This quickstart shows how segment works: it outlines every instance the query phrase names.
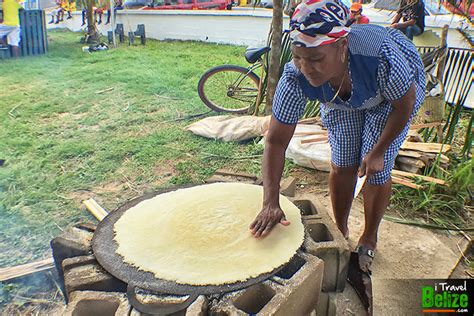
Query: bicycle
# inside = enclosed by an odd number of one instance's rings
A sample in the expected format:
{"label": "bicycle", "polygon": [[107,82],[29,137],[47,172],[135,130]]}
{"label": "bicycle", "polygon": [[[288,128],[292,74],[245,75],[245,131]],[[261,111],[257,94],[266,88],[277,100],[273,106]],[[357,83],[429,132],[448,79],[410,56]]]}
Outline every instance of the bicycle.
{"label": "bicycle", "polygon": [[[252,105],[259,105],[263,99],[262,86],[262,79],[267,69],[262,57],[270,51],[270,47],[267,46],[258,48],[247,49],[244,55],[245,59],[251,64],[248,68],[234,65],[223,65],[212,68],[205,72],[201,77],[198,84],[198,93],[200,98],[207,107],[217,112],[225,112],[237,114],[246,113]],[[261,77],[253,72],[261,67]]]}

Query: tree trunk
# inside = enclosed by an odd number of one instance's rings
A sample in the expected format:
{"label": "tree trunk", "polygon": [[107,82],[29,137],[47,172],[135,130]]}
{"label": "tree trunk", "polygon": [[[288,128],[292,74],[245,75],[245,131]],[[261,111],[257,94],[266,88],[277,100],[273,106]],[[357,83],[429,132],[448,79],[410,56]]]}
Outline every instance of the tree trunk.
{"label": "tree trunk", "polygon": [[96,21],[95,21],[93,9],[95,2],[94,0],[86,0],[85,2],[86,8],[87,30],[87,43],[93,44],[97,44],[99,42],[100,36],[100,35],[96,26]]}
{"label": "tree trunk", "polygon": [[283,18],[282,6],[283,0],[274,0],[273,5],[272,32],[271,51],[270,56],[267,85],[266,98],[265,114],[267,115],[271,114],[272,108],[273,99],[279,78],[280,63],[281,55],[282,28]]}

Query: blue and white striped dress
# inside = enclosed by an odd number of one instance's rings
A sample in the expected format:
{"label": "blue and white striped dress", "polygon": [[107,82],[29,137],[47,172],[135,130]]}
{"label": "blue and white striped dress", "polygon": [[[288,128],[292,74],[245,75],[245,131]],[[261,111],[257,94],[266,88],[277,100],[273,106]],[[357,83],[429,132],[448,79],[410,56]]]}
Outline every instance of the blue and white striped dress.
{"label": "blue and white striped dress", "polygon": [[[350,97],[346,102],[338,97],[331,103],[327,100],[333,100],[335,92],[327,82],[319,87],[312,87],[292,62],[286,64],[275,95],[273,105],[273,116],[280,122],[286,124],[296,124],[304,111],[307,99],[321,101],[321,116],[323,124],[327,127],[332,154],[332,162],[338,167],[359,166],[363,158],[379,140],[392,108],[390,102],[399,99],[405,95],[413,83],[416,85],[416,101],[409,123],[423,101],[425,94],[425,76],[422,61],[413,43],[397,30],[374,25],[354,25],[348,36],[349,66],[352,89]],[[384,169],[367,180],[372,184],[383,184],[389,179],[397,153],[408,132],[409,122],[389,147],[384,156]]]}

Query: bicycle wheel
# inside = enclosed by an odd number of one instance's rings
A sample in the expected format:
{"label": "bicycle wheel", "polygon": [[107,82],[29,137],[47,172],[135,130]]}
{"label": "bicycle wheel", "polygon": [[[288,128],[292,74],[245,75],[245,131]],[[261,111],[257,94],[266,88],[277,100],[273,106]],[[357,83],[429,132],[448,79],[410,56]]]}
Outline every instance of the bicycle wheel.
{"label": "bicycle wheel", "polygon": [[255,103],[256,101],[260,79],[256,74],[243,67],[232,65],[222,65],[211,69],[204,73],[200,79],[198,85],[198,93],[202,101],[211,109],[218,112],[241,113],[246,113],[251,105]]}

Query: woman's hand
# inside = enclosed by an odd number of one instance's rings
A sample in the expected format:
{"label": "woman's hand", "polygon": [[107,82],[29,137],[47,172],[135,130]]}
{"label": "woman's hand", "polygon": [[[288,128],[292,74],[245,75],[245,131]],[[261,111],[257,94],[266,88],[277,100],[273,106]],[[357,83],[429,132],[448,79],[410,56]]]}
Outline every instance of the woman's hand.
{"label": "woman's hand", "polygon": [[384,154],[382,153],[373,152],[369,152],[364,158],[361,165],[359,169],[358,176],[361,177],[365,175],[366,175],[368,180],[372,175],[373,175],[378,172],[382,171],[384,166]]}
{"label": "woman's hand", "polygon": [[252,223],[249,228],[251,232],[256,238],[260,237],[264,237],[269,234],[273,227],[279,223],[285,226],[291,225],[290,223],[286,218],[284,213],[279,206],[277,207],[270,207],[264,206],[263,208]]}

